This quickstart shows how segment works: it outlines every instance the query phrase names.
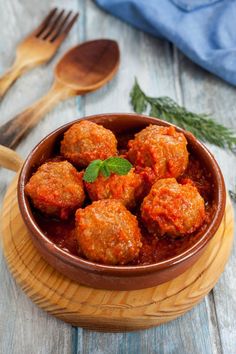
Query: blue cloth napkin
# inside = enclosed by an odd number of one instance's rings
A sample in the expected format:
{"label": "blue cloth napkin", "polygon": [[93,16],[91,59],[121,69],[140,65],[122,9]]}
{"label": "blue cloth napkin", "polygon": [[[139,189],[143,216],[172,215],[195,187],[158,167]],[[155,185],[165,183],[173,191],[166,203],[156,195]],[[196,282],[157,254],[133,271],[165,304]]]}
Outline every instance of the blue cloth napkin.
{"label": "blue cloth napkin", "polygon": [[167,39],[174,44],[193,61],[209,71],[217,75],[231,84],[236,85],[236,0],[95,0],[99,6],[136,27],[153,35]]}

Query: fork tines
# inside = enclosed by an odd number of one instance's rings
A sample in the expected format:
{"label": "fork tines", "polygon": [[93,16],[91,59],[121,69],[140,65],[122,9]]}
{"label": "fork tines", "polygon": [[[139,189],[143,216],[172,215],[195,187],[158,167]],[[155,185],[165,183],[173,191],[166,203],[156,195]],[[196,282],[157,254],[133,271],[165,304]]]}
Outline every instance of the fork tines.
{"label": "fork tines", "polygon": [[73,12],[64,10],[64,9],[60,11],[56,8],[53,8],[48,15],[43,21],[39,27],[34,31],[34,35],[38,38],[51,42],[63,40],[70,30],[77,19],[79,15],[79,13],[77,13],[73,14]]}

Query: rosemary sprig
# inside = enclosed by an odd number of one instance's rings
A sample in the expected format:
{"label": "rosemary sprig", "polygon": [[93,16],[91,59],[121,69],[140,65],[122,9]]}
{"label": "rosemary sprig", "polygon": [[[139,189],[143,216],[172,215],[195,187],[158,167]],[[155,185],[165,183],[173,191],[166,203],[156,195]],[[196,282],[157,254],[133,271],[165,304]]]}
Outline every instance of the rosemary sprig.
{"label": "rosemary sprig", "polygon": [[155,117],[162,119],[179,126],[186,130],[191,132],[199,139],[205,142],[207,142],[223,148],[227,148],[235,153],[236,143],[236,133],[232,130],[216,122],[206,114],[199,114],[189,111],[184,107],[178,105],[175,101],[170,98],[165,96],[156,98],[148,96],[141,89],[136,79],[130,95],[133,108],[136,113],[143,113],[149,110],[149,115]]}
{"label": "rosemary sprig", "polygon": [[231,190],[229,190],[229,194],[233,202],[236,203],[236,189],[235,187],[235,192]]}

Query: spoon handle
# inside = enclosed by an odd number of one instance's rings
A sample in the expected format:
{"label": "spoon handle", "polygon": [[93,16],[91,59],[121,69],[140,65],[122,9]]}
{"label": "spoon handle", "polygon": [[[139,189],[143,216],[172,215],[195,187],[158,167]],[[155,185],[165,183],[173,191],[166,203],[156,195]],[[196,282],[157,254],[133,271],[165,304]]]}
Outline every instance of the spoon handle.
{"label": "spoon handle", "polygon": [[65,86],[57,82],[55,82],[47,94],[37,101],[31,106],[22,112],[0,127],[0,144],[11,148],[15,147],[24,134],[30,130],[47,112],[61,100],[65,99],[74,94],[72,90]]}

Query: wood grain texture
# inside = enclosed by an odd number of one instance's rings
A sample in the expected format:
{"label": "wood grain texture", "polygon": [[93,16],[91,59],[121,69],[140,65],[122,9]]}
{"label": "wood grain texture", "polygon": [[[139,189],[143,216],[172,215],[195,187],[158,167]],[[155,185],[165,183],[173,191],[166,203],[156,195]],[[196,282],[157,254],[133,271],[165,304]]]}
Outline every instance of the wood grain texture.
{"label": "wood grain texture", "polygon": [[[44,313],[33,304],[16,284],[10,274],[0,247],[0,281],[1,285],[0,308],[0,353],[23,354],[28,353],[37,354],[54,353],[72,353],[77,331],[70,326]],[[52,1],[42,0],[38,1],[34,0],[12,0],[8,2],[0,2],[0,21],[1,25],[0,54],[0,71],[3,72],[13,62],[16,44],[40,23],[41,19],[46,15],[51,7],[56,6],[78,11],[78,5],[76,0],[68,0],[65,5],[63,0]],[[0,124],[6,122],[9,118],[18,113],[45,93],[51,85],[53,74],[53,67],[63,53],[72,46],[77,44],[79,37],[78,33],[79,23],[77,22],[66,40],[62,45],[54,59],[46,65],[37,68],[23,76],[12,86],[1,102],[0,109]],[[22,157],[26,156],[33,147],[43,136],[63,123],[80,114],[76,100],[72,99],[56,109],[45,118],[30,135],[26,137],[17,150]],[[0,168],[0,205],[7,187],[13,177],[12,172]]]}
{"label": "wood grain texture", "polygon": [[[121,66],[117,77],[111,82],[110,87],[106,87],[91,95],[85,97],[85,114],[92,114],[98,112],[131,111],[128,96],[134,80],[134,76],[138,77],[140,83],[147,93],[154,96],[167,95],[177,100],[180,104],[184,102],[188,108],[193,109],[197,107],[197,111],[203,111],[212,112],[212,92],[218,91],[217,101],[223,111],[227,110],[229,116],[228,104],[232,107],[233,103],[231,96],[228,103],[228,93],[236,90],[220,80],[215,78],[198,67],[185,58],[185,65],[191,66],[188,71],[188,75],[183,82],[182,70],[185,68],[181,65],[184,57],[179,55],[178,50],[172,47],[168,42],[159,40],[134,29],[112,16],[106,14],[95,6],[93,2],[86,2],[86,10],[82,14],[81,20],[85,23],[86,38],[92,39],[95,32],[103,36],[109,34],[110,37],[119,41],[122,55]],[[218,326],[218,320],[214,300],[214,295],[210,294],[204,301],[187,315],[180,319],[157,328],[129,335],[129,343],[140,343],[138,353],[187,353],[214,353],[221,354],[224,350],[220,340],[221,331]],[[95,353],[103,348],[102,352],[107,353],[113,348],[108,336],[92,333],[88,334],[79,329],[78,342],[78,348],[90,348]],[[218,161],[222,155],[222,166],[226,179],[230,168],[230,175],[235,178],[227,185],[231,187],[236,182],[236,171],[228,165],[229,157],[231,166],[235,163],[235,158],[220,149],[210,147]],[[112,338],[115,339],[114,352],[127,352],[128,344],[126,335],[118,334]],[[236,299],[230,284],[235,283],[232,275],[230,283],[222,289],[221,295],[230,292],[231,296],[230,300],[235,305]],[[232,324],[233,328],[225,329],[225,339],[229,335],[236,338],[233,312],[229,318],[228,325]],[[210,87],[201,86],[200,76],[204,82],[213,81]],[[236,354],[232,344],[228,353]],[[192,330],[196,329],[197,336],[192,336]],[[87,346],[87,341],[91,341],[91,347]],[[221,120],[224,124],[224,115]],[[226,272],[231,267],[227,266]],[[224,307],[222,299],[221,303]]]}
{"label": "wood grain texture", "polygon": [[[236,120],[235,122],[236,110],[235,101],[236,88],[228,85],[189,61],[182,54],[178,53],[176,59],[178,63],[179,71],[179,76],[177,81],[181,88],[181,93],[183,104],[195,111],[200,112],[209,112],[219,122],[236,130]],[[216,352],[231,353],[235,353],[236,343],[236,279],[234,275],[234,269],[236,269],[236,249],[235,245],[227,268],[224,274],[215,288],[212,295],[208,300],[208,304],[209,314],[213,320],[211,323],[212,338],[214,338],[213,346]],[[228,189],[232,189],[236,188],[236,170],[234,166],[236,165],[236,155],[216,147],[208,144],[208,146],[216,158],[222,170]],[[236,210],[234,204],[234,212]],[[219,334],[216,334],[217,330]]]}
{"label": "wood grain texture", "polygon": [[[167,42],[156,39],[132,28],[121,21],[100,10],[91,0],[50,0],[12,0],[0,3],[1,36],[0,41],[0,71],[3,72],[13,61],[16,44],[39,23],[50,7],[57,6],[81,11],[79,20],[53,60],[45,66],[36,69],[20,78],[12,87],[2,101],[0,107],[0,124],[5,122],[44,94],[50,86],[53,78],[53,68],[58,59],[68,48],[84,40],[104,37],[118,40],[121,47],[121,67],[117,77],[107,86],[88,96],[64,102],[42,120],[21,143],[17,150],[22,157],[26,157],[30,150],[42,137],[61,125],[80,116],[102,112],[131,111],[128,96],[136,75],[147,94],[153,95],[168,95],[193,110],[211,113],[224,124],[236,128],[235,117],[235,89],[190,62]],[[236,281],[235,277],[236,259],[236,247],[224,272],[214,290],[199,305],[185,315],[176,320],[152,329],[131,333],[103,334],[80,329],[72,330],[66,325],[47,315],[31,303],[11,278],[0,251],[0,282],[5,285],[1,287],[0,306],[0,353],[59,353],[108,354],[112,353],[159,354],[235,354],[236,342]],[[227,186],[232,189],[236,183],[235,156],[215,147],[210,146],[223,171]],[[13,172],[2,170],[0,174],[0,203],[13,176]]]}
{"label": "wood grain texture", "polygon": [[177,278],[156,287],[134,291],[114,291],[94,289],[77,284],[59,273],[46,263],[34,247],[29,234],[19,212],[17,196],[17,177],[10,186],[3,203],[2,224],[3,244],[4,254],[11,272],[25,293],[40,307],[55,316],[76,326],[105,331],[121,331],[142,329],[161,324],[169,321],[178,317],[190,309],[204,297],[214,286],[223,271],[232,247],[233,233],[233,216],[231,203],[228,198],[225,214],[220,227],[201,258],[189,269]]}
{"label": "wood grain texture", "polygon": [[19,155],[14,151],[4,146],[0,145],[0,166],[1,166],[5,168],[16,172],[19,170],[23,163],[23,161]]}
{"label": "wood grain texture", "polygon": [[118,70],[120,57],[118,44],[114,41],[105,39],[88,41],[72,48],[71,50],[67,51],[57,64],[54,70],[55,77],[53,85],[46,94],[32,105],[8,121],[4,124],[0,126],[0,144],[13,149],[26,133],[27,133],[57,104],[61,101],[77,95],[82,95],[97,90],[111,80]]}
{"label": "wood grain texture", "polygon": [[0,98],[2,97],[17,78],[25,72],[39,65],[47,62],[55,53],[58,48],[66,37],[79,14],[74,15],[68,12],[60,12],[54,7],[47,15],[38,26],[19,43],[16,49],[16,53],[15,60],[11,67],[0,77]]}

